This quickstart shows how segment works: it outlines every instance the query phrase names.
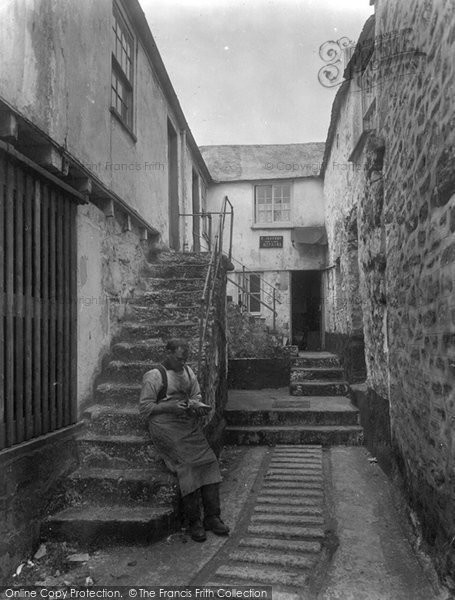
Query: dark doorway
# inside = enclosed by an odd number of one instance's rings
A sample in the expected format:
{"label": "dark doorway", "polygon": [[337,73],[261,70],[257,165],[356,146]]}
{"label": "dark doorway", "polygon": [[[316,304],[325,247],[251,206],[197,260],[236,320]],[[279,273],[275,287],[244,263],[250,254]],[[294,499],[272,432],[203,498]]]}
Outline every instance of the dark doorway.
{"label": "dark doorway", "polygon": [[169,214],[169,247],[175,250],[179,250],[179,209],[178,186],[178,139],[177,134],[171,123],[168,120],[168,192]]}
{"label": "dark doorway", "polygon": [[[193,215],[200,213],[200,201],[199,176],[193,168],[192,175],[192,211]],[[201,233],[200,228],[201,216],[193,216],[193,249],[196,253],[200,251],[200,237]]]}
{"label": "dark doorway", "polygon": [[292,336],[292,343],[299,346],[299,350],[316,351],[321,350],[321,275],[320,271],[291,271],[291,314]]}

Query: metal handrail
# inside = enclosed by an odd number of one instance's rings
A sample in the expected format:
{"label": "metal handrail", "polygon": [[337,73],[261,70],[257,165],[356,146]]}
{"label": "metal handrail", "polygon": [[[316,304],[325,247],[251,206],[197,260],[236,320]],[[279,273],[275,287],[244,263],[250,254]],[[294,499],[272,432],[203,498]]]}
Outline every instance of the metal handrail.
{"label": "metal handrail", "polygon": [[[243,292],[244,296],[252,297],[265,307],[272,312],[273,317],[273,331],[276,327],[276,318],[277,314],[276,305],[282,303],[276,296],[276,288],[272,285],[273,290],[272,295],[272,305],[268,304],[262,300],[260,296],[257,293],[249,291],[245,284],[243,285],[240,284],[228,277],[227,280],[238,288]],[[262,291],[262,288],[259,289]]]}
{"label": "metal handrail", "polygon": [[[244,266],[243,263],[242,263],[234,258],[231,258],[232,262],[234,263],[234,262],[241,266],[243,272],[247,271],[252,273],[256,273],[256,271],[253,271]],[[277,289],[273,285],[267,282],[261,278],[261,282],[262,280],[264,284],[272,288]]]}
{"label": "metal handrail", "polygon": [[[222,205],[221,211],[213,213],[194,213],[194,216],[198,216],[210,214],[219,216],[218,226],[218,230],[214,237],[213,246],[210,255],[209,265],[205,279],[203,292],[201,298],[201,305],[199,323],[198,371],[199,375],[201,373],[202,359],[204,345],[206,340],[210,311],[212,307],[213,296],[217,277],[223,254],[223,245],[224,231],[226,220],[226,216],[230,215],[230,224],[229,245],[227,255],[230,262],[232,255],[232,244],[233,230],[234,208],[227,196],[225,196]],[[189,216],[188,214],[183,216]]]}

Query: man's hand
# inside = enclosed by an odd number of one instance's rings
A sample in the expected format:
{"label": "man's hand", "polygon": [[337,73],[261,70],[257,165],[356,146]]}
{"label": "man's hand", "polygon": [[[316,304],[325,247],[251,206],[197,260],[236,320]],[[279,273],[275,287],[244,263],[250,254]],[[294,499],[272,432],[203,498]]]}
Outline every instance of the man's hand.
{"label": "man's hand", "polygon": [[178,415],[182,415],[186,414],[188,410],[188,406],[185,400],[170,400],[163,404],[163,408],[165,406],[167,412]]}
{"label": "man's hand", "polygon": [[211,407],[205,404],[198,400],[194,399],[190,399],[189,402],[189,410],[194,414],[200,417],[207,415],[210,411]]}

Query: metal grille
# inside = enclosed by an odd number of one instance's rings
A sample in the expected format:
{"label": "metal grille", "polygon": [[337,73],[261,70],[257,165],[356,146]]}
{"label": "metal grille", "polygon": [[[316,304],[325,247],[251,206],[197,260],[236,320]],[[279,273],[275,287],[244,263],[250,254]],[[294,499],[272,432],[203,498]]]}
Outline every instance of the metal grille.
{"label": "metal grille", "polygon": [[76,418],[76,319],[77,311],[76,284],[76,234],[75,230],[76,204],[70,194],[0,148],[0,421],[0,450],[74,423]]}

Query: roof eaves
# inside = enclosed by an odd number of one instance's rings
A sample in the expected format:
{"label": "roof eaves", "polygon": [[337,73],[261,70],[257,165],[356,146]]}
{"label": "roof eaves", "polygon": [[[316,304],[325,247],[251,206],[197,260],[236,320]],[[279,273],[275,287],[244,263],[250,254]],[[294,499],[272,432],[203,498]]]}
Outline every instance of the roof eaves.
{"label": "roof eaves", "polygon": [[[348,92],[353,73],[361,71],[365,68],[371,56],[374,49],[375,15],[371,15],[366,21],[360,35],[353,54],[343,74],[344,79],[336,95],[332,106],[331,117],[325,147],[323,159],[321,167],[320,175],[323,179],[329,158],[336,130],[336,126],[344,100]],[[369,43],[371,39],[374,43]]]}
{"label": "roof eaves", "polygon": [[122,4],[130,17],[156,72],[166,97],[174,111],[180,127],[186,131],[188,144],[193,152],[198,165],[207,182],[211,182],[212,178],[205,162],[200,152],[184,114],[179,101],[160,54],[147,21],[145,14],[137,0],[123,0]]}

